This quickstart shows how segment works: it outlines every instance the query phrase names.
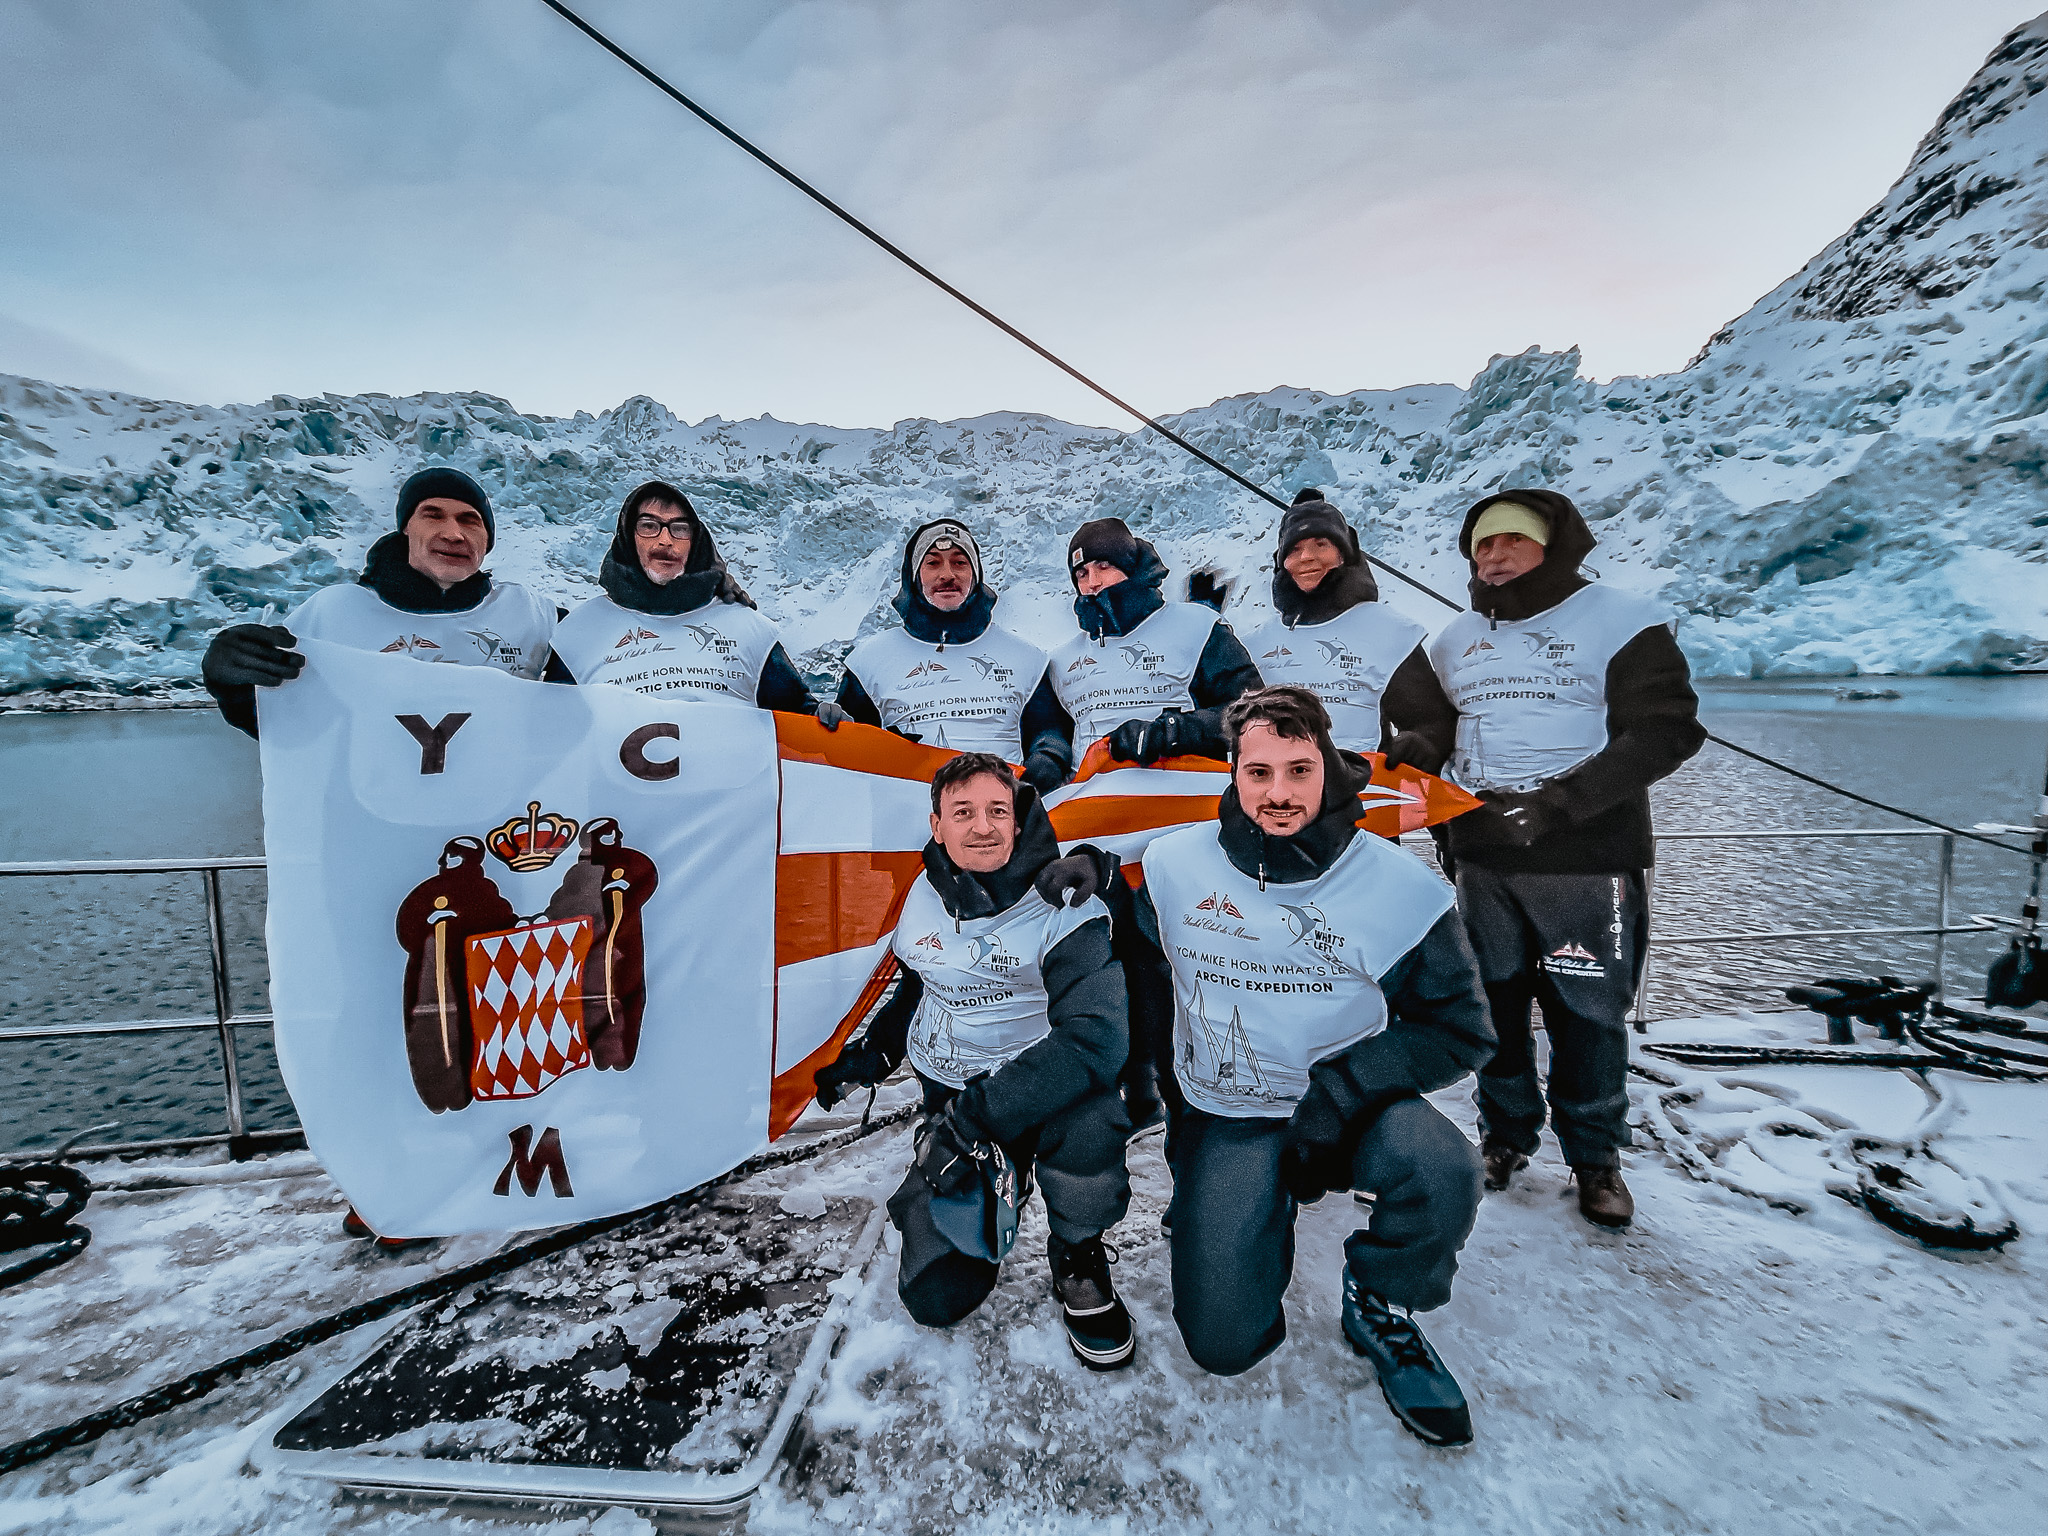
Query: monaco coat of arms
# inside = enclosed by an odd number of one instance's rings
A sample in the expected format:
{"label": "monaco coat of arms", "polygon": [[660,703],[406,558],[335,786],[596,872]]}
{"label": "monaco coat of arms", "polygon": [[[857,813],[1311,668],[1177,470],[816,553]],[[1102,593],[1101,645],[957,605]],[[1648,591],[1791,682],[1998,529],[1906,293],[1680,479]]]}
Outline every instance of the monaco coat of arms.
{"label": "monaco coat of arms", "polygon": [[[641,910],[659,882],[653,860],[626,845],[617,822],[607,816],[584,823],[542,810],[538,801],[483,837],[457,837],[446,842],[435,874],[410,891],[396,914],[397,939],[407,955],[402,1005],[406,1049],[416,1092],[430,1111],[462,1110],[472,1101],[531,1099],[572,1071],[629,1069],[637,1054],[645,1002]],[[543,894],[533,882],[573,846],[578,852],[541,912],[522,917],[485,869],[489,856],[515,875],[515,894]]]}

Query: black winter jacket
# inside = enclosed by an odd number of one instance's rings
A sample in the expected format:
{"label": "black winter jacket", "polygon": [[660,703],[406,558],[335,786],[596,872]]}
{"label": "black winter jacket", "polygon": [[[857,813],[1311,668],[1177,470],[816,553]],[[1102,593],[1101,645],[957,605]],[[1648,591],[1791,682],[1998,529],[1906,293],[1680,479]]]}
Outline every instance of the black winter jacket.
{"label": "black winter jacket", "polygon": [[[1195,754],[1223,760],[1228,755],[1221,720],[1227,706],[1245,692],[1262,686],[1262,679],[1245,648],[1225,621],[1218,617],[1210,632],[1189,687],[1194,710],[1187,713],[1199,730]],[[1137,539],[1138,565],[1126,580],[1091,596],[1077,594],[1073,605],[1082,631],[1099,641],[1124,636],[1165,605],[1161,589],[1169,570],[1148,540]],[[1073,720],[1054,698],[1056,728],[1072,760]]]}
{"label": "black winter jacket", "polygon": [[[1387,1028],[1312,1066],[1310,1077],[1339,1107],[1351,1136],[1362,1134],[1389,1104],[1446,1087],[1490,1061],[1497,1043],[1473,953],[1458,911],[1453,907],[1378,980],[1388,1011]],[[1369,766],[1354,754],[1343,753],[1334,773],[1327,753],[1324,808],[1316,822],[1290,838],[1266,834],[1243,812],[1233,784],[1219,803],[1219,841],[1230,862],[1243,873],[1276,884],[1295,884],[1321,876],[1359,833],[1357,792],[1370,778]],[[1140,887],[1134,903],[1138,925],[1152,945],[1160,944],[1160,923],[1148,889]]]}
{"label": "black winter jacket", "polygon": [[[691,525],[691,546],[683,574],[664,585],[653,582],[645,575],[623,505],[618,515],[613,541],[602,563],[599,580],[604,593],[622,608],[651,615],[674,616],[694,611],[718,600],[754,608],[758,606],[731,574],[717,548],[714,535],[691,504],[683,507]],[[817,703],[778,640],[765,660],[757,685],[756,704],[761,709],[816,715]],[[557,656],[551,659],[545,681],[576,681]]]}
{"label": "black winter jacket", "polygon": [[[930,523],[915,529],[906,543],[900,574],[899,592],[892,603],[912,637],[936,646],[967,644],[980,637],[988,627],[1000,595],[980,581],[960,609],[949,612],[937,609],[925,598],[911,562],[911,552]],[[1049,679],[1042,676],[1026,704],[1021,723],[1022,744],[1031,781],[1045,791],[1058,785],[1072,769],[1071,726],[1052,691]],[[843,673],[836,702],[856,722],[881,727],[880,711],[850,668]]]}
{"label": "black winter jacket", "polygon": [[[1111,957],[1109,920],[1097,918],[1069,934],[1046,955],[1041,970],[1047,993],[1051,1032],[995,1072],[970,1084],[958,1097],[953,1111],[968,1127],[1001,1144],[1011,1144],[1067,1107],[1113,1086],[1128,1054],[1128,1010],[1123,972]],[[1017,794],[1018,843],[1009,861],[999,870],[981,876],[959,869],[936,841],[928,843],[923,854],[925,872],[948,912],[958,920],[992,917],[1031,897],[1038,872],[1059,856],[1058,842],[1035,790],[1023,784]],[[865,1043],[879,1051],[893,1070],[906,1053],[909,1025],[924,992],[920,977],[907,967],[895,994],[869,1026]]]}
{"label": "black winter jacket", "polygon": [[[1525,847],[1503,843],[1498,813],[1489,807],[1455,818],[1446,827],[1451,857],[1504,872],[1612,874],[1644,869],[1655,864],[1649,788],[1695,755],[1706,739],[1686,660],[1669,629],[1657,624],[1634,637],[1610,660],[1606,676],[1606,747],[1534,792],[1553,828]],[[1487,506],[1509,499],[1531,507],[1549,522],[1553,531],[1542,566],[1499,586],[1488,586],[1473,576],[1470,589],[1476,611],[1502,620],[1519,621],[1546,612],[1589,583],[1577,568],[1597,543],[1577,507],[1559,492],[1518,490],[1485,497],[1469,510],[1459,536],[1460,551],[1471,559],[1471,530]],[[1450,711],[1450,724],[1426,726],[1435,758],[1435,767],[1448,758],[1455,743],[1456,712],[1438,684],[1437,695]]]}
{"label": "black winter jacket", "polygon": [[[1433,758],[1435,741],[1454,738],[1457,713],[1444,693],[1426,656],[1426,642],[1417,645],[1395,670],[1381,696],[1382,749],[1391,748],[1403,733],[1415,733],[1418,764],[1433,771],[1442,758]],[[1304,593],[1276,556],[1272,592],[1277,613],[1288,627],[1326,623],[1361,603],[1378,601],[1378,586],[1360,556],[1354,564],[1355,534],[1346,550],[1347,563],[1328,573],[1312,592]]]}

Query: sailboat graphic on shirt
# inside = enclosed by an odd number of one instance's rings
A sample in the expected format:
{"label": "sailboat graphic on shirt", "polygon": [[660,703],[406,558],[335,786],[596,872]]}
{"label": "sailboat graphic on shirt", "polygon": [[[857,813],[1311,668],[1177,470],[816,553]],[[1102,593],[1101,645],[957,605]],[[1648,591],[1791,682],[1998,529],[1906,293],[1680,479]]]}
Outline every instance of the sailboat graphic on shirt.
{"label": "sailboat graphic on shirt", "polygon": [[1012,1054],[1001,1048],[962,1038],[957,1030],[954,1012],[928,993],[921,1002],[913,1026],[913,1041],[919,1064],[943,1078],[956,1078],[965,1081],[1005,1065]]}
{"label": "sailboat graphic on shirt", "polygon": [[1289,1097],[1275,1089],[1243,1026],[1240,1010],[1234,1003],[1228,1023],[1220,1027],[1208,1015],[1200,983],[1197,979],[1189,999],[1182,1006],[1188,1027],[1180,1049],[1179,1073],[1186,1085],[1215,1097],[1250,1104],[1282,1102]]}

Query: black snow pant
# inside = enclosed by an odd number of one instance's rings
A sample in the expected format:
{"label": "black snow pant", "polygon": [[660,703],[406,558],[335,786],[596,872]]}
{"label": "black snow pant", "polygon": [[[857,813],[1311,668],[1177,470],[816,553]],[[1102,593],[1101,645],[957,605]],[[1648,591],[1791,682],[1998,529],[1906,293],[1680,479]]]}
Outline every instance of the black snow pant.
{"label": "black snow pant", "polygon": [[1552,1123],[1567,1162],[1575,1168],[1613,1167],[1631,1139],[1627,1121],[1628,1012],[1634,1001],[1647,945],[1648,912],[1643,871],[1602,874],[1505,873],[1467,861],[1457,867],[1457,899],[1479,966],[1499,1044],[1496,1053],[1479,1075],[1477,1098],[1483,1138],[1526,1154],[1536,1150],[1545,1117],[1545,1091],[1539,1086],[1532,1031],[1532,1004],[1540,1005],[1551,1048],[1547,1094]]}
{"label": "black snow pant", "polygon": [[[1121,1220],[1128,1210],[1131,1189],[1124,1154],[1131,1126],[1119,1093],[1113,1087],[1070,1105],[1004,1148],[1017,1165],[1020,1181],[1035,1179],[1044,1196],[1052,1233],[1068,1243],[1078,1243],[1097,1236]],[[907,1310],[919,1324],[947,1327],[972,1313],[994,1288],[1000,1273],[998,1264],[958,1251],[939,1231],[930,1214],[931,1188],[914,1165],[887,1204],[887,1211],[902,1240],[898,1288]],[[927,1116],[945,1108],[958,1091],[921,1075]]]}
{"label": "black snow pant", "polygon": [[[1283,1298],[1292,1274],[1297,1204],[1279,1179],[1286,1120],[1220,1117],[1189,1108],[1180,1115],[1172,1164],[1175,1186],[1171,1209],[1171,1272],[1175,1320],[1191,1356],[1207,1371],[1221,1375],[1241,1374],[1276,1349],[1286,1336]],[[1376,1194],[1368,1227],[1351,1235],[1345,1246],[1347,1267],[1362,1288],[1397,1306],[1428,1311],[1448,1301],[1459,1253],[1472,1229],[1481,1198],[1481,1158],[1466,1136],[1428,1101],[1417,1097],[1390,1104],[1362,1138],[1353,1161],[1353,1186]]]}

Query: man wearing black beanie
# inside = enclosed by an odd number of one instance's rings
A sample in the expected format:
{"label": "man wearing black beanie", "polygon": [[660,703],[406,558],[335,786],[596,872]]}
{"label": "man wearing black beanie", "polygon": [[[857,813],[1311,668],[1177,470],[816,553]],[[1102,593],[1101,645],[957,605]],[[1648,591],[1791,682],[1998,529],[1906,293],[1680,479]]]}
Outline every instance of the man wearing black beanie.
{"label": "man wearing black beanie", "polygon": [[1260,674],[1228,625],[1204,604],[1166,601],[1160,590],[1168,571],[1151,543],[1135,536],[1120,518],[1086,522],[1070,539],[1067,567],[1076,593],[1074,608],[1082,632],[1054,650],[1047,670],[1067,724],[1076,766],[1098,740],[1108,739],[1114,759],[1147,765],[1178,754],[1223,758],[1222,710],[1242,693],[1261,684]]}
{"label": "man wearing black beanie", "polygon": [[[1423,627],[1382,602],[1353,528],[1319,489],[1304,488],[1282,517],[1273,564],[1272,592],[1276,615],[1246,635],[1246,646],[1267,685],[1301,685],[1313,691],[1330,712],[1336,744],[1349,752],[1382,751],[1432,770],[1440,763],[1433,744],[1455,731],[1456,713],[1442,693],[1425,652]],[[1409,735],[1397,744],[1396,727]]]}
{"label": "man wearing black beanie", "polygon": [[[1120,518],[1086,522],[1070,540],[1068,563],[1081,632],[1054,651],[1046,669],[1062,713],[1057,723],[1067,737],[1076,766],[1097,741],[1107,738],[1112,758],[1147,765],[1179,755],[1226,758],[1223,713],[1241,694],[1260,686],[1260,675],[1229,626],[1208,605],[1164,600],[1160,590],[1168,570],[1150,543],[1135,536]],[[1120,883],[1106,892],[1114,921],[1114,944],[1130,985],[1132,1050],[1121,1081],[1132,1121],[1141,1133],[1164,1122],[1161,1070],[1171,1023],[1171,990],[1162,959],[1129,921],[1130,889]]]}
{"label": "man wearing black beanie", "polygon": [[202,677],[228,722],[254,736],[258,730],[253,688],[280,684],[298,676],[305,658],[291,648],[302,637],[428,661],[490,666],[518,677],[537,680],[548,669],[557,610],[519,584],[494,580],[481,564],[495,543],[495,523],[487,493],[466,473],[439,465],[418,471],[403,484],[397,497],[397,530],[372,544],[357,583],[332,586],[310,595],[291,616],[292,627],[238,623],[219,632],[202,662]]}
{"label": "man wearing black beanie", "polygon": [[[257,736],[256,686],[278,686],[299,676],[305,656],[291,649],[301,637],[432,662],[490,666],[520,678],[568,681],[551,660],[557,609],[517,583],[496,581],[480,566],[495,543],[495,521],[487,494],[471,477],[448,466],[433,466],[408,477],[397,494],[396,529],[371,545],[358,583],[330,586],[310,595],[291,616],[291,627],[251,623],[228,626],[213,639],[202,662],[202,679],[229,724]],[[360,1238],[374,1235],[351,1207],[344,1221],[344,1230]],[[409,1239],[379,1239],[386,1247],[408,1247]]]}

